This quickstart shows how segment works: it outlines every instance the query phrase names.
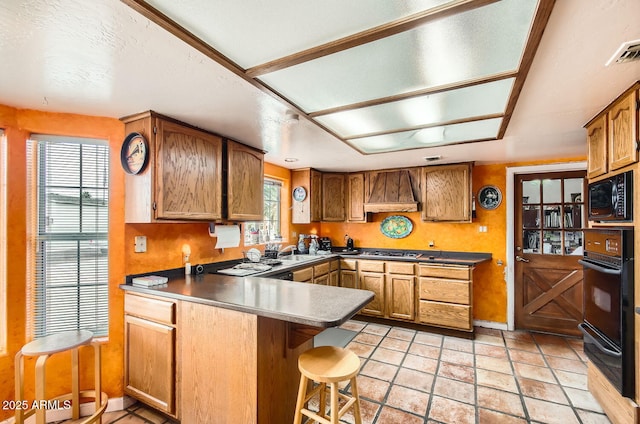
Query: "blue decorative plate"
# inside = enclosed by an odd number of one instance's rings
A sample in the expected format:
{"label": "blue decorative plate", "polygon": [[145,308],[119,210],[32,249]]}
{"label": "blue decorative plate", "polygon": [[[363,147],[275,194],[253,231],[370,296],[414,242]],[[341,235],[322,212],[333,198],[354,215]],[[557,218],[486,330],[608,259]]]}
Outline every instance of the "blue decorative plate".
{"label": "blue decorative plate", "polygon": [[408,218],[404,216],[394,215],[396,216],[390,216],[384,219],[381,224],[380,229],[383,234],[388,237],[393,238],[403,238],[407,236],[412,232],[413,226],[412,222]]}

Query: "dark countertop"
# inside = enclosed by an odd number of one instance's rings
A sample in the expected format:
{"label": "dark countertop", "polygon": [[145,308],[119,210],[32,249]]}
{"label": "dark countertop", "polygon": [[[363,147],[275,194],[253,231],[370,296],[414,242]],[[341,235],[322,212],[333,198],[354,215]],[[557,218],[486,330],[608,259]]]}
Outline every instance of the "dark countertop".
{"label": "dark countertop", "polygon": [[408,251],[384,249],[389,255],[372,255],[377,249],[364,249],[347,252],[336,250],[331,254],[317,255],[296,255],[298,259],[283,259],[282,264],[273,266],[270,270],[250,276],[240,277],[215,274],[216,270],[230,267],[241,261],[231,261],[204,265],[203,274],[185,277],[183,268],[149,273],[142,275],[163,275],[169,277],[169,284],[148,288],[135,287],[130,284],[132,278],[138,275],[126,276],[126,283],[119,287],[125,290],[204,304],[316,327],[326,328],[340,325],[348,320],[373,299],[373,291],[360,290],[295,282],[268,277],[301,268],[306,268],[333,258],[348,258],[364,260],[378,260],[473,266],[492,259],[491,253],[455,252],[434,250],[428,251],[410,251],[417,256],[394,256],[393,253]]}
{"label": "dark countertop", "polygon": [[326,328],[340,325],[348,320],[373,299],[374,294],[370,291],[302,283],[269,278],[251,277],[237,277],[214,274],[203,274],[178,278],[171,278],[166,285],[147,288],[136,287],[129,284],[119,285],[124,290],[203,304],[316,327]]}
{"label": "dark countertop", "polygon": [[[412,251],[416,256],[371,255],[370,252],[380,251],[376,249],[356,249],[358,250],[348,252],[339,250],[335,250],[330,254],[317,255],[313,256],[309,255],[297,255],[295,256],[309,258],[303,261],[291,260],[284,259],[281,265],[274,266],[271,270],[260,273],[252,276],[269,276],[281,273],[290,270],[308,267],[332,258],[337,258],[367,260],[377,260],[440,264],[475,266],[481,263],[492,259],[491,253],[466,252],[442,251],[438,250],[426,251]],[[388,252],[407,252],[400,250],[384,250]]]}

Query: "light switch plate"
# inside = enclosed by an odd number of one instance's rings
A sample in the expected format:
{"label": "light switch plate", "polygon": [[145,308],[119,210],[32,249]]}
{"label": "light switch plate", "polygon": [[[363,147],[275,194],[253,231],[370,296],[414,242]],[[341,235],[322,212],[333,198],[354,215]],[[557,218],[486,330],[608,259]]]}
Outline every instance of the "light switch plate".
{"label": "light switch plate", "polygon": [[135,236],[134,241],[134,251],[137,253],[142,253],[146,252],[147,248],[147,240],[146,236]]}

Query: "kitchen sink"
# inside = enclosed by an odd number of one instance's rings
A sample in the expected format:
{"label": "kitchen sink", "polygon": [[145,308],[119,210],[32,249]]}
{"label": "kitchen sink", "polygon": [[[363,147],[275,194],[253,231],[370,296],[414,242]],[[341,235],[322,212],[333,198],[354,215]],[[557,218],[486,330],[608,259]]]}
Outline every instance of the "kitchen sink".
{"label": "kitchen sink", "polygon": [[295,254],[297,255],[283,256],[278,258],[284,262],[295,262],[293,261],[302,262],[316,259],[320,259],[324,256],[320,255]]}

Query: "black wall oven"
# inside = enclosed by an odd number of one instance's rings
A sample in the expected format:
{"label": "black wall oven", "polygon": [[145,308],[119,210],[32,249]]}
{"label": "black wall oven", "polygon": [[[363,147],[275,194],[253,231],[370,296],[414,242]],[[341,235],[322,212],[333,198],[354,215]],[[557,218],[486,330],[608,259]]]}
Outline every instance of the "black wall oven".
{"label": "black wall oven", "polygon": [[634,348],[633,239],[633,229],[602,228],[604,229],[584,229],[584,257],[580,262],[584,269],[584,318],[579,327],[584,336],[584,352],[591,361],[623,396],[631,398],[635,396]]}

